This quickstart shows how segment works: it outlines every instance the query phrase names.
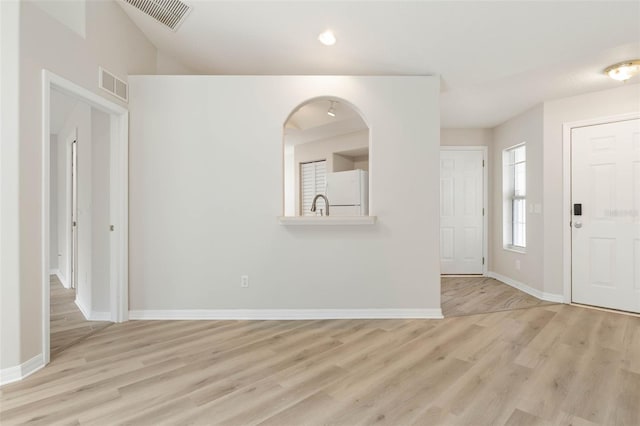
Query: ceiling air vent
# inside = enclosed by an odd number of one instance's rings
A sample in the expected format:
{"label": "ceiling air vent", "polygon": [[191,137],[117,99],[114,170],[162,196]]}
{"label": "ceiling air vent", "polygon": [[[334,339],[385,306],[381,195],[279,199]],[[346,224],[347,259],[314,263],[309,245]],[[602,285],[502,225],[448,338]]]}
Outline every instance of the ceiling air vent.
{"label": "ceiling air vent", "polygon": [[99,87],[120,99],[128,103],[128,86],[126,82],[118,78],[114,75],[101,67],[99,67]]}
{"label": "ceiling air vent", "polygon": [[176,31],[179,26],[183,21],[191,9],[191,7],[184,3],[178,0],[123,0],[126,2],[173,30]]}

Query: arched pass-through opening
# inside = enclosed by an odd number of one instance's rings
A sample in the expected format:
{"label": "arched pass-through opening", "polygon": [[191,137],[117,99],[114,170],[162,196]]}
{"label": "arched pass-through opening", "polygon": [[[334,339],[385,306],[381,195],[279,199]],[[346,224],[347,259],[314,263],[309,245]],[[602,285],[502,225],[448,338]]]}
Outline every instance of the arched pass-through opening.
{"label": "arched pass-through opening", "polygon": [[283,125],[284,203],[283,209],[285,217],[365,217],[370,215],[370,128],[360,112],[352,103],[340,98],[327,96],[310,99],[296,107],[287,118]]}

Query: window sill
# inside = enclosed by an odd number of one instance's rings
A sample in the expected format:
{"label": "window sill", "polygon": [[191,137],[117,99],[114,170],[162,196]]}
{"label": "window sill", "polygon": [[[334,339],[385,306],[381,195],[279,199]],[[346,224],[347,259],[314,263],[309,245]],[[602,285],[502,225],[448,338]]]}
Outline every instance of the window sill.
{"label": "window sill", "polygon": [[526,248],[522,248],[511,246],[506,246],[502,248],[506,251],[509,251],[521,254],[526,254]]}
{"label": "window sill", "polygon": [[299,226],[297,225],[312,226],[361,225],[371,225],[375,224],[377,217],[375,216],[282,216],[278,218],[279,224],[289,226]]}

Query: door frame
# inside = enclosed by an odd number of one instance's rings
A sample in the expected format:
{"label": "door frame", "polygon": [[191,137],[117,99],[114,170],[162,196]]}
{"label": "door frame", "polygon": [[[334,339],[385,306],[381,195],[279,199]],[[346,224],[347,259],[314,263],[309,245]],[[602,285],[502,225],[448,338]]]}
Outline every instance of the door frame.
{"label": "door frame", "polygon": [[440,151],[482,151],[484,165],[483,170],[483,207],[484,211],[483,222],[483,255],[484,261],[482,271],[482,276],[487,276],[488,272],[489,257],[488,242],[488,218],[490,213],[488,199],[488,173],[489,167],[488,150],[488,146],[444,146],[440,145]]}
{"label": "door frame", "polygon": [[578,128],[619,122],[640,119],[640,112],[633,112],[609,116],[563,123],[563,134],[562,138],[563,150],[563,255],[563,301],[568,304],[572,303],[572,254],[571,197],[571,180],[572,176],[571,159],[571,134],[573,129]]}
{"label": "door frame", "polygon": [[43,68],[42,73],[42,133],[41,137],[42,151],[41,233],[42,257],[41,271],[42,291],[42,350],[45,366],[50,360],[50,246],[50,155],[50,93],[53,88],[110,115],[110,191],[110,222],[113,227],[110,239],[110,321],[121,322],[128,320],[128,148],[128,113],[127,109]]}
{"label": "door frame", "polygon": [[65,220],[70,229],[65,233],[67,250],[68,254],[68,264],[67,268],[69,279],[69,288],[74,289],[77,295],[77,224],[74,226],[74,218],[77,223],[77,150],[78,128],[76,127],[72,135],[65,143],[65,147],[68,151],[66,157],[72,157],[67,159],[69,165],[69,169],[65,170],[65,178],[70,179],[69,184],[65,185],[67,194],[66,196],[68,213],[67,211],[65,215]]}

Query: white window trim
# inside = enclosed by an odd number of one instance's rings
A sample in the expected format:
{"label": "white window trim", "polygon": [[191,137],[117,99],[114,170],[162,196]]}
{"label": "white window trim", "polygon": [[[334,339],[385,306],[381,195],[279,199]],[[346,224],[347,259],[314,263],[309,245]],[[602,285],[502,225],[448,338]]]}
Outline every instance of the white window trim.
{"label": "white window trim", "polygon": [[[515,165],[525,163],[525,174],[527,161],[526,156],[524,161],[511,163],[510,157],[510,153],[516,149],[522,147],[526,147],[526,141],[518,144],[508,147],[503,150],[502,160],[503,182],[503,250],[522,254],[526,254],[526,232],[527,227],[526,214],[526,207],[525,208],[525,246],[513,245],[513,229],[514,225],[513,214],[513,202],[517,199],[524,200],[526,206],[527,195],[526,185],[525,188],[525,195],[521,196],[516,195],[513,181]],[[509,167],[509,174],[507,174],[508,170]]]}

